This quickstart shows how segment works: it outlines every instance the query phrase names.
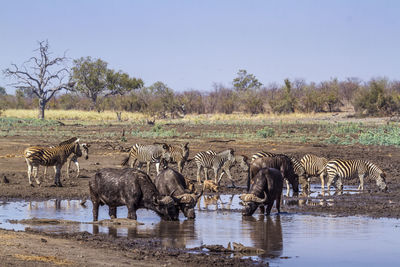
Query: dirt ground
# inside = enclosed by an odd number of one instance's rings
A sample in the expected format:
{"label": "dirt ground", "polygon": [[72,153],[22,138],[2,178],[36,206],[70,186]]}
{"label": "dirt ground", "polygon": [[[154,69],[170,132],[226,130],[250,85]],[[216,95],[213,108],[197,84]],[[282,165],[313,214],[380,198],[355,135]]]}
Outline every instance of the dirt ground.
{"label": "dirt ground", "polygon": [[[14,265],[81,265],[87,266],[98,265],[139,265],[146,266],[179,264],[194,265],[248,265],[250,261],[216,255],[191,254],[177,250],[164,250],[159,247],[156,240],[130,240],[125,238],[111,239],[106,236],[83,233],[74,235],[48,235],[31,232],[17,232],[0,230],[0,259],[3,265],[9,266]],[[387,174],[388,193],[378,192],[375,182],[367,178],[364,192],[357,194],[325,197],[319,196],[320,199],[329,199],[333,205],[325,205],[323,201],[321,205],[307,205],[308,197],[286,198],[282,211],[296,213],[312,213],[317,215],[332,214],[341,216],[364,215],[362,216],[400,218],[400,175],[398,167],[400,163],[400,149],[395,147],[353,145],[349,146],[310,144],[275,144],[265,141],[193,139],[189,140],[166,139],[161,141],[171,143],[190,142],[190,159],[199,151],[211,149],[218,151],[228,148],[235,148],[235,153],[250,156],[254,153],[263,150],[272,152],[290,154],[300,158],[307,153],[311,153],[329,158],[366,159],[378,164]],[[88,180],[98,169],[108,167],[120,168],[120,163],[127,154],[126,149],[135,143],[152,143],[157,140],[127,137],[127,142],[122,142],[116,138],[92,140],[81,140],[91,144],[88,160],[80,159],[81,173],[79,178],[65,179],[65,166],[63,170],[63,188],[51,187],[54,183],[54,171],[50,167],[46,178],[42,178],[43,183],[41,187],[36,186],[32,188],[28,183],[26,162],[22,156],[23,149],[31,145],[52,145],[61,142],[56,137],[46,138],[39,136],[13,136],[0,138],[0,199],[7,200],[16,199],[35,200],[55,198],[64,199],[79,199],[88,197]],[[222,180],[221,194],[239,194],[244,192],[246,174],[235,166],[232,170],[232,174],[239,188],[229,188],[230,182],[225,179]],[[184,175],[192,180],[196,180],[196,167],[193,161],[185,166]],[[96,130],[94,127],[71,126],[71,131],[78,133]],[[355,179],[344,183],[358,185],[359,181]],[[153,177],[156,169],[152,164],[151,171]],[[312,183],[319,183],[319,178],[313,178]],[[202,131],[201,126],[190,131]],[[4,182],[5,176],[10,183]],[[43,174],[43,167],[38,173]]]}

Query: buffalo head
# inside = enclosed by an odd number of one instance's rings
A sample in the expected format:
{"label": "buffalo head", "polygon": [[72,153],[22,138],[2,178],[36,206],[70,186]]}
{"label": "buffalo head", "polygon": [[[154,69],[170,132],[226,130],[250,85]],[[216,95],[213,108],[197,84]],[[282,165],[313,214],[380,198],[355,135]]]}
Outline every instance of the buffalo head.
{"label": "buffalo head", "polygon": [[186,193],[179,195],[175,197],[175,201],[178,203],[180,208],[184,214],[188,219],[194,219],[195,215],[194,208],[203,192],[202,190],[201,192],[196,194],[194,193]]}
{"label": "buffalo head", "polygon": [[156,197],[152,198],[157,211],[161,218],[165,220],[178,220],[179,216],[179,213],[178,204],[174,199],[172,196],[159,196],[158,198]]}
{"label": "buffalo head", "polygon": [[242,213],[245,216],[250,216],[254,213],[258,206],[266,203],[267,199],[265,192],[264,193],[264,198],[262,199],[253,194],[242,194],[239,198],[242,200],[241,205],[245,206],[244,207],[244,211],[243,209]]}

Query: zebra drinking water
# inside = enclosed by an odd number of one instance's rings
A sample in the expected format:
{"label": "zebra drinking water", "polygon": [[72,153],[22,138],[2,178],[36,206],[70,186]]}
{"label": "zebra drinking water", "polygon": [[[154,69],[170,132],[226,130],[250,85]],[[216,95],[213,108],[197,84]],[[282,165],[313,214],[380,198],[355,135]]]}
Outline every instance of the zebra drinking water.
{"label": "zebra drinking water", "polygon": [[375,164],[365,160],[351,160],[335,159],[327,162],[326,166],[326,170],[328,178],[327,185],[327,189],[329,190],[332,183],[334,185],[339,194],[343,192],[343,179],[350,179],[358,177],[360,180],[358,190],[364,190],[364,178],[369,176],[375,179],[376,183],[380,190],[385,191],[387,190],[386,180],[385,182],[386,175],[384,171],[382,170]]}

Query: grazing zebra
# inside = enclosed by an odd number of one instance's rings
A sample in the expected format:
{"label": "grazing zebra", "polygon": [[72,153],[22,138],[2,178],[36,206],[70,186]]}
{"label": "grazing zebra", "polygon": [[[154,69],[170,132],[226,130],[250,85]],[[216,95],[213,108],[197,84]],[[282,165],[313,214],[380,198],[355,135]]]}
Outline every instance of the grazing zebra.
{"label": "grazing zebra", "polygon": [[169,146],[170,154],[170,163],[177,163],[178,167],[178,172],[181,173],[182,173],[184,165],[188,159],[189,155],[189,149],[188,144],[190,143],[184,143],[186,144],[175,145],[171,145]]}
{"label": "grazing zebra", "polygon": [[31,179],[32,171],[36,182],[40,186],[40,181],[37,176],[39,165],[46,166],[55,166],[56,173],[55,176],[55,185],[59,187],[63,187],[60,181],[61,169],[63,165],[71,154],[74,154],[78,157],[82,156],[81,146],[80,146],[78,138],[74,137],[52,148],[48,148],[37,146],[28,147],[28,148],[24,150],[24,156],[28,166],[28,174],[29,184],[33,186]]}
{"label": "grazing zebra", "polygon": [[305,170],[307,177],[308,183],[310,186],[310,181],[312,176],[320,176],[321,184],[322,191],[324,191],[325,185],[326,170],[325,169],[326,164],[328,161],[326,158],[317,156],[312,154],[305,154],[301,160],[301,162]]}
{"label": "grazing zebra", "polygon": [[[222,171],[218,180],[218,185],[220,185],[220,182],[224,174],[226,174],[228,178],[231,182],[233,187],[236,187],[233,180],[232,176],[230,172],[231,167],[235,165],[235,164],[239,164],[239,165],[244,171],[248,172],[250,168],[248,157],[244,155],[235,155],[232,160],[229,160],[224,163],[222,167]],[[217,154],[215,151],[209,150],[208,149],[207,153],[216,155]]]}
{"label": "grazing zebra", "polygon": [[375,179],[376,183],[380,190],[385,191],[387,190],[387,186],[385,181],[386,175],[384,171],[383,171],[375,164],[365,160],[350,160],[336,159],[334,160],[330,160],[326,165],[326,171],[328,176],[327,187],[328,191],[332,182],[335,187],[341,194],[343,191],[343,179],[350,179],[354,178],[359,177],[360,183],[358,190],[364,190],[364,178],[369,176]]}
{"label": "grazing zebra", "polygon": [[[76,165],[77,173],[75,177],[76,178],[78,178],[80,174],[80,167],[78,161],[78,156],[75,154],[73,154],[69,157],[68,158],[66,163],[67,167],[67,176],[68,180],[70,178],[69,173],[71,162],[72,162]],[[82,154],[82,155],[87,161],[89,157],[89,155],[88,157],[90,144],[82,143],[81,145],[80,143]],[[44,173],[44,178],[46,178],[47,170],[47,166],[45,166]],[[69,141],[71,140],[71,139],[58,144],[60,145],[64,144]],[[54,147],[55,146],[50,146],[50,148]]]}
{"label": "grazing zebra", "polygon": [[[302,189],[304,193],[309,192],[310,188],[310,186],[307,182],[306,178],[306,174],[305,170],[303,166],[299,160],[292,156],[287,155],[283,154],[277,154],[269,152],[263,151],[256,153],[252,155],[252,161],[253,161],[259,158],[266,157],[270,157],[283,156],[287,157],[291,160],[295,174],[299,177],[299,182],[301,185]],[[289,196],[290,187],[288,179],[285,178],[287,191],[286,192],[286,196]]]}
{"label": "grazing zebra", "polygon": [[234,158],[234,150],[232,149],[228,149],[216,154],[212,153],[214,152],[206,151],[200,152],[195,155],[194,159],[196,163],[198,169],[197,170],[197,180],[200,185],[201,183],[200,172],[202,168],[204,168],[205,178],[207,181],[208,179],[208,169],[213,169],[214,171],[214,182],[218,184],[218,171],[222,168],[226,161],[232,161]]}
{"label": "grazing zebra", "polygon": [[145,161],[147,164],[147,174],[150,175],[150,163],[156,163],[156,167],[157,175],[159,174],[159,166],[161,161],[166,162],[170,162],[170,147],[164,143],[165,144],[147,145],[135,144],[131,149],[128,156],[121,163],[122,167],[128,165],[129,160],[131,160],[130,167],[133,168],[137,160],[138,162],[138,168],[139,170]]}

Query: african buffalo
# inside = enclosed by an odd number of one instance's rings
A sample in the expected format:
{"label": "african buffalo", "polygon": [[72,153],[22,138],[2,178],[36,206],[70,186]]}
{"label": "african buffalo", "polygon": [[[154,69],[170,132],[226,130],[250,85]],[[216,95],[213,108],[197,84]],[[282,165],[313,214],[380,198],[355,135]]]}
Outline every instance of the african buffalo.
{"label": "african buffalo", "polygon": [[274,168],[280,170],[283,177],[287,179],[292,186],[293,190],[293,195],[297,197],[299,190],[299,176],[295,173],[293,165],[291,160],[288,156],[284,155],[278,155],[274,157],[265,157],[259,158],[253,161],[250,166],[250,170],[247,182],[247,188],[249,191],[251,181],[255,175],[259,172],[260,169],[265,168]]}
{"label": "african buffalo", "polygon": [[281,196],[283,188],[283,178],[280,171],[276,169],[272,168],[261,168],[257,174],[253,177],[254,181],[250,188],[249,193],[240,195],[240,199],[242,200],[242,204],[245,207],[242,213],[245,216],[251,216],[260,205],[261,212],[264,212],[264,206],[267,204],[266,215],[269,215],[273,205],[273,204],[276,199],[276,207],[279,214],[280,210],[280,204]]}
{"label": "african buffalo", "polygon": [[182,174],[170,168],[165,168],[155,179],[155,184],[160,193],[164,195],[172,195],[178,204],[180,209],[183,213],[188,219],[194,219],[195,217],[194,208],[202,193],[203,192],[196,194],[191,192],[188,187],[186,180]]}
{"label": "african buffalo", "polygon": [[109,214],[111,218],[117,217],[117,207],[126,205],[128,209],[128,218],[137,220],[136,210],[140,208],[145,208],[155,211],[162,219],[169,220],[178,220],[179,211],[177,204],[171,196],[165,196],[161,195],[147,174],[139,170],[129,168],[123,169],[106,168],[100,170],[93,176],[89,182],[90,195],[93,203],[93,221],[97,221],[99,205],[109,205]]}

